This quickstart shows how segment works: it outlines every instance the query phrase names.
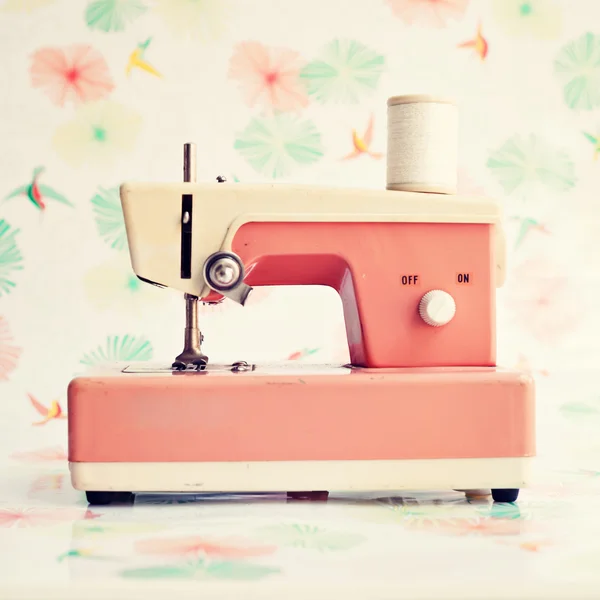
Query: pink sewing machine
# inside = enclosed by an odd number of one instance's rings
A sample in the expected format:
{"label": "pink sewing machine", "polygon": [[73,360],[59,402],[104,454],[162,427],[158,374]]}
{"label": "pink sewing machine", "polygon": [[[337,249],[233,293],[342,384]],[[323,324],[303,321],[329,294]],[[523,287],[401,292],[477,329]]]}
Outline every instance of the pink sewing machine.
{"label": "pink sewing machine", "polygon": [[[388,189],[368,190],[282,185],[252,185],[196,182],[194,145],[185,145],[183,183],[124,183],[121,196],[133,269],[140,280],[186,294],[185,348],[172,365],[160,367],[134,364],[108,366],[75,378],[69,385],[69,459],[73,487],[85,491],[91,505],[131,498],[133,493],[278,492],[436,490],[491,490],[494,501],[513,502],[527,481],[527,467],[535,452],[534,383],[528,374],[496,367],[495,289],[504,281],[504,247],[500,210],[492,200],[455,194],[442,144],[422,141],[422,136],[403,148],[421,158],[402,164],[391,137],[388,142]],[[319,285],[334,287],[342,301],[351,364],[342,366],[256,365],[243,361],[214,366],[203,352],[197,317],[197,302],[235,301],[243,305],[254,286]],[[446,101],[420,97],[399,97],[387,102],[396,134],[404,123],[416,123],[410,114],[391,115],[392,109],[421,110],[443,130],[451,119]]]}

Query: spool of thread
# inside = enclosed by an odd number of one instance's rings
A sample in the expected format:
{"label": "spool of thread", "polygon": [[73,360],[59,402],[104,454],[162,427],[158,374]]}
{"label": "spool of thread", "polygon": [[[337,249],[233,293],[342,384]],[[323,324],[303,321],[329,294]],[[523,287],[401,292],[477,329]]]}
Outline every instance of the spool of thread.
{"label": "spool of thread", "polygon": [[414,192],[453,194],[457,193],[458,147],[458,109],[452,100],[434,96],[412,95],[391,97],[388,101],[387,189]]}

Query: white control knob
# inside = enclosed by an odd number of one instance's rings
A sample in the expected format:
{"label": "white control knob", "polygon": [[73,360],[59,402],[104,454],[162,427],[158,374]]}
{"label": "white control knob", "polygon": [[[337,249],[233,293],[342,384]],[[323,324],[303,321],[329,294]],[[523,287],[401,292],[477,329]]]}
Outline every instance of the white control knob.
{"label": "white control knob", "polygon": [[424,322],[430,326],[437,327],[445,325],[451,321],[455,314],[456,310],[456,305],[452,296],[448,293],[442,290],[433,290],[426,293],[422,298],[419,304],[419,313]]}

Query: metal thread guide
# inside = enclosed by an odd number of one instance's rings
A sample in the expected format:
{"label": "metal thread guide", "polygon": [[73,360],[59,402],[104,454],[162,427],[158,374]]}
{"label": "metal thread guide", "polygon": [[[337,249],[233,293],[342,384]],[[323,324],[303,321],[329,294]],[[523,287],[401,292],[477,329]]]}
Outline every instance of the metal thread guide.
{"label": "metal thread guide", "polygon": [[[176,358],[172,365],[175,370],[184,370],[190,367],[194,367],[198,370],[204,370],[208,363],[208,357],[202,352],[201,347],[203,337],[198,325],[198,297],[186,293],[184,297],[186,306],[186,321],[184,337],[184,349]],[[182,278],[185,271],[191,271],[191,264],[183,258],[185,257],[191,258],[191,246],[192,220],[193,216],[192,207],[192,196],[185,194],[182,198],[182,212],[181,216],[182,222]],[[184,147],[184,182],[196,183],[196,144],[186,143]]]}

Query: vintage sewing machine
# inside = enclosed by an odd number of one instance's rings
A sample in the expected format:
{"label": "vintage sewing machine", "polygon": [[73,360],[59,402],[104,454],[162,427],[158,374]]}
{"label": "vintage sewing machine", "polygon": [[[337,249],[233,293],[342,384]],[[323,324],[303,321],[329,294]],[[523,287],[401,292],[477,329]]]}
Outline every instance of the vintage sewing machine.
{"label": "vintage sewing machine", "polygon": [[[186,145],[183,183],[124,183],[121,193],[132,265],[139,279],[186,294],[185,348],[172,365],[161,368],[136,364],[108,366],[75,378],[69,386],[69,459],[73,487],[85,491],[91,505],[130,498],[133,493],[259,491],[380,491],[429,489],[490,490],[495,501],[513,502],[527,481],[527,466],[535,453],[534,384],[529,374],[496,367],[495,289],[503,284],[505,265],[501,213],[494,201],[452,194],[279,185],[252,185],[196,182],[194,145]],[[203,352],[197,317],[197,302],[234,301],[243,305],[254,286],[317,285],[334,287],[342,301],[351,364],[334,367],[249,364],[243,361],[214,366]]]}

